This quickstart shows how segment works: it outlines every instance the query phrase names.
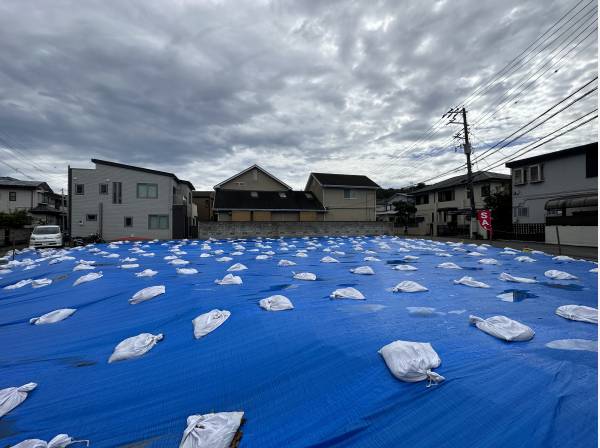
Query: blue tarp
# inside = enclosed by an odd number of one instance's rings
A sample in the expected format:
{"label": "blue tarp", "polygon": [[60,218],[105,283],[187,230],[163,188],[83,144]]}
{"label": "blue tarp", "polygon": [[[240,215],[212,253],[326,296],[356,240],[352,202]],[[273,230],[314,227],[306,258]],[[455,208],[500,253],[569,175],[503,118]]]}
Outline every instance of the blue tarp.
{"label": "blue tarp", "polygon": [[[36,381],[39,385],[22,404],[0,420],[0,444],[7,447],[29,437],[48,440],[60,432],[91,441],[92,447],[177,447],[188,415],[239,410],[246,412],[241,447],[519,447],[597,446],[597,353],[546,348],[552,340],[573,338],[597,340],[597,325],[566,320],[554,314],[559,305],[578,304],[597,307],[597,274],[588,271],[597,265],[587,261],[559,262],[544,254],[528,254],[538,261],[523,264],[491,247],[480,258],[452,250],[451,246],[426,241],[368,237],[262,240],[259,244],[272,246],[255,252],[256,240],[242,241],[247,251],[229,262],[216,262],[217,256],[199,258],[203,242],[182,242],[183,258],[200,273],[182,276],[163,258],[177,242],[151,242],[143,249],[157,255],[142,257],[130,251],[134,243],[121,244],[115,250],[99,244],[101,250],[138,258],[139,270],[119,269],[120,260],[89,253],[88,248],[68,251],[78,259],[95,260],[103,278],[73,287],[74,280],[92,271],[73,271],[76,259],[50,265],[47,259],[30,271],[18,266],[0,279],[2,288],[23,279],[49,277],[54,283],[41,288],[0,289],[0,389]],[[425,382],[405,383],[393,378],[377,350],[397,339],[431,343],[443,362],[435,371],[447,380],[428,389]],[[536,334],[530,342],[505,343],[468,324],[469,313],[485,318],[502,314],[532,327]],[[143,332],[164,334],[164,339],[142,358],[110,364],[106,362],[119,341]],[[193,337],[192,319],[215,308],[229,310],[232,316],[217,330],[198,340]],[[29,319],[59,308],[77,308],[76,314],[53,325],[30,326]],[[257,306],[260,299],[276,294],[286,295],[296,307],[292,311],[268,312]],[[136,291],[151,285],[166,285],[166,294],[133,306],[127,302]],[[244,280],[240,286],[219,286],[214,283],[236,261],[250,269],[233,273]],[[354,286],[366,296],[364,301],[329,299],[333,289]],[[393,293],[390,289],[402,280],[414,280],[430,289],[426,293]],[[552,281],[542,275],[548,269],[561,269],[577,276],[578,280]],[[501,272],[538,279],[536,284],[507,283],[497,279]],[[481,290],[452,283],[467,274],[492,286]],[[420,257],[412,263],[418,271],[392,270],[408,254]],[[234,252],[234,241],[211,241],[212,251]],[[292,271],[317,273],[317,281],[293,280]],[[365,252],[353,249],[357,241],[382,261],[364,262]],[[376,275],[355,275],[348,269],[370,264]],[[295,249],[307,249],[310,242],[321,244],[305,258],[294,257]],[[504,302],[495,296],[516,289],[517,302]],[[159,272],[155,277],[138,278],[133,274],[148,267]],[[407,307],[435,307],[433,314],[410,313]],[[451,260],[464,270],[438,269],[435,265]],[[39,258],[42,251],[20,253],[16,259]],[[334,241],[345,255],[322,251]],[[479,258],[499,259],[500,265],[478,265]],[[256,255],[271,250],[277,254],[268,260],[255,260]],[[276,263],[286,257],[298,266],[278,267]],[[338,259],[340,263],[320,263],[325,254]],[[397,252],[400,242],[412,245],[409,252]],[[446,250],[452,258],[438,257],[433,249]],[[297,247],[281,252],[281,241]],[[391,249],[379,247],[384,241]]]}

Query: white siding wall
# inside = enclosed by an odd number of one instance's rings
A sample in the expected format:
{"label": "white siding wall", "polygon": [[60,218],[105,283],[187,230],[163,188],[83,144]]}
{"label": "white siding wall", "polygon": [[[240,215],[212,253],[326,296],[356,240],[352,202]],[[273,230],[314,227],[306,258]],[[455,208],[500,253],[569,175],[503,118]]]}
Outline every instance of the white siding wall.
{"label": "white siding wall", "polygon": [[[72,215],[71,230],[73,236],[85,236],[99,231],[100,221],[100,207],[102,207],[102,236],[106,241],[125,237],[136,237],[166,239],[172,238],[172,217],[171,208],[173,201],[173,188],[176,182],[170,177],[121,168],[98,164],[96,169],[72,169]],[[137,183],[153,183],[158,185],[158,199],[137,199]],[[169,229],[148,229],[148,215],[167,215],[169,219]],[[122,204],[112,204],[113,182],[122,182]],[[101,183],[108,183],[108,195],[99,195],[99,187]],[[91,222],[86,219],[86,214],[95,214],[99,216],[97,222]],[[133,217],[133,227],[124,227],[125,217]],[[76,184],[84,184],[84,195],[76,194]],[[186,195],[189,189],[186,187],[180,192]]]}
{"label": "white siding wall", "polygon": [[[35,189],[7,188],[3,186],[0,190],[0,212],[13,212],[19,210],[29,209],[37,205],[37,194]],[[9,192],[13,191],[16,192],[16,201],[9,201]]]}
{"label": "white siding wall", "polygon": [[[513,192],[512,201],[513,209],[516,207],[527,208],[527,216],[513,216],[513,223],[545,223],[546,212],[545,205],[548,200],[568,196],[576,195],[597,194],[598,184],[598,177],[586,178],[586,154],[580,154],[543,162],[544,181],[535,183],[528,183],[524,185],[513,185]],[[514,180],[514,168],[510,170]]]}

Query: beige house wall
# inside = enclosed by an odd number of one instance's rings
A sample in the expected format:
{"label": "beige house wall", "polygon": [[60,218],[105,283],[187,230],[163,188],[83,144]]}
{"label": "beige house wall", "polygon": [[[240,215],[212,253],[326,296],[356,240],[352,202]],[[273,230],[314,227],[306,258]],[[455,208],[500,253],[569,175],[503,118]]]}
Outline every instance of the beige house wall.
{"label": "beige house wall", "polygon": [[324,216],[325,221],[376,221],[376,190],[370,189],[350,188],[352,191],[352,198],[344,198],[344,192],[345,188],[339,188],[323,187],[312,178],[308,186],[308,190],[312,192],[321,202],[327,210]]}
{"label": "beige house wall", "polygon": [[234,190],[257,191],[284,191],[288,190],[288,187],[277,181],[260,170],[256,168],[254,168],[249,171],[241,174],[228,181],[220,186],[221,189]]}
{"label": "beige house wall", "polygon": [[252,216],[250,211],[232,211],[231,216],[231,221],[249,221],[253,220],[251,218]]}

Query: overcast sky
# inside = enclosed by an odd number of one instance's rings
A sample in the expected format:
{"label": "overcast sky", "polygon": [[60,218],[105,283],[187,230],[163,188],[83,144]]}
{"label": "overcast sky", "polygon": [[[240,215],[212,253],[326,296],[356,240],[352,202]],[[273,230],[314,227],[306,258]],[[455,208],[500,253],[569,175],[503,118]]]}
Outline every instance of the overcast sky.
{"label": "overcast sky", "polygon": [[[13,149],[0,149],[0,174],[27,179],[6,164],[35,179],[48,181],[54,189],[66,188],[67,166],[92,167],[90,158],[100,158],[173,172],[204,190],[255,162],[295,188],[303,188],[310,171],[366,174],[384,187],[398,187],[426,179],[462,164],[465,156],[453,149],[451,135],[460,129],[455,125],[441,126],[440,131],[419,141],[449,107],[462,105],[464,99],[524,50],[578,2],[573,0],[345,1],[162,1],[52,1],[2,0],[0,10],[0,144]],[[519,65],[468,105],[476,156],[597,75],[597,2],[582,1],[571,21],[548,41],[548,48]],[[596,91],[520,141],[527,143],[594,109],[598,102]],[[597,120],[538,149],[543,152],[597,140]],[[475,166],[481,170],[502,154],[496,154]],[[503,156],[518,152],[518,145],[503,150]]]}

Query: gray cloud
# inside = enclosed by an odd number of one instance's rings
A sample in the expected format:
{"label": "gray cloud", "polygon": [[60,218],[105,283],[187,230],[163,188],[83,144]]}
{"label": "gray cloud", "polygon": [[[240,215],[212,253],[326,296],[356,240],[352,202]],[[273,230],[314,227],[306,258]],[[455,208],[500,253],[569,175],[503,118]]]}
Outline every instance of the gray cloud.
{"label": "gray cloud", "polygon": [[[452,151],[451,136],[457,129],[447,126],[415,145],[448,107],[456,105],[524,49],[572,6],[559,1],[503,2],[463,0],[457,2],[335,1],[208,2],[190,1],[85,2],[62,1],[42,2],[9,0],[0,3],[0,135],[36,163],[34,167],[8,151],[0,150],[3,159],[32,177],[47,179],[55,189],[66,185],[66,166],[89,166],[92,156],[171,171],[205,189],[252,163],[259,163],[295,187],[302,188],[309,171],[363,172],[384,186],[400,186],[427,178],[463,163],[462,153]],[[508,107],[472,128],[476,151],[501,139],[597,74],[596,33],[517,98],[518,84],[542,64],[559,60],[548,51],[468,105],[473,124],[491,110],[504,91],[514,92]],[[593,123],[540,149],[545,151],[595,140],[597,126]],[[598,96],[592,95],[536,132],[540,136],[593,108]],[[16,175],[7,167],[0,164],[0,175]],[[594,23],[582,14],[581,28]]]}

